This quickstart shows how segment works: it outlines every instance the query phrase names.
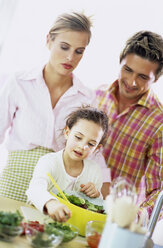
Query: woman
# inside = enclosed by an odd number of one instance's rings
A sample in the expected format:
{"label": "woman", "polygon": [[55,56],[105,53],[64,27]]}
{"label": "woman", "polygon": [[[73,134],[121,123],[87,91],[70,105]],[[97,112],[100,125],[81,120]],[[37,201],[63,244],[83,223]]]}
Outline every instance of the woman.
{"label": "woman", "polygon": [[79,63],[90,40],[91,34],[91,22],[85,15],[77,13],[60,15],[47,35],[47,46],[50,51],[50,58],[46,65],[39,69],[17,74],[5,83],[0,93],[0,143],[2,143],[8,129],[6,145],[9,152],[8,157],[7,164],[0,176],[0,195],[17,200],[26,201],[25,191],[28,187],[35,166],[40,156],[52,151],[57,151],[62,150],[65,144],[65,140],[62,134],[62,130],[65,125],[65,118],[75,108],[85,104],[91,104],[94,100],[94,94],[79,81],[72,73]]}

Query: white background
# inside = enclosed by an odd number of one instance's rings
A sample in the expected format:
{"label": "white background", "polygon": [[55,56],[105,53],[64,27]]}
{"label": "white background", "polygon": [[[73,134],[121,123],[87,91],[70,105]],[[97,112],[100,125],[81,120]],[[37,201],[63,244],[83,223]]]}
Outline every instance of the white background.
{"label": "white background", "polygon": [[[149,30],[163,35],[163,0],[77,0],[17,0],[17,7],[12,18],[12,22],[6,32],[6,37],[0,57],[0,73],[7,73],[30,67],[47,60],[49,54],[45,44],[46,42],[46,35],[52,24],[58,15],[64,12],[73,11],[80,11],[84,10],[84,14],[92,16],[93,21],[92,36],[91,42],[87,48],[83,58],[75,72],[76,75],[80,78],[83,83],[91,88],[95,88],[102,84],[110,84],[117,78],[119,70],[119,55],[123,47],[126,40],[136,32],[142,30]],[[163,103],[163,78],[162,76],[153,87],[159,98]],[[1,147],[0,158],[0,166],[1,164],[5,155],[4,151]]]}

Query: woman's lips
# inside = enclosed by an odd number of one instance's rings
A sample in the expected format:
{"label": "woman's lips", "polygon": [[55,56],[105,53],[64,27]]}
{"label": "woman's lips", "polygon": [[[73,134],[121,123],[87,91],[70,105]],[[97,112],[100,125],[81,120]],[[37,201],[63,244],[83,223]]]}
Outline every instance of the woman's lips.
{"label": "woman's lips", "polygon": [[72,68],[72,65],[68,64],[62,64],[63,67],[68,70]]}

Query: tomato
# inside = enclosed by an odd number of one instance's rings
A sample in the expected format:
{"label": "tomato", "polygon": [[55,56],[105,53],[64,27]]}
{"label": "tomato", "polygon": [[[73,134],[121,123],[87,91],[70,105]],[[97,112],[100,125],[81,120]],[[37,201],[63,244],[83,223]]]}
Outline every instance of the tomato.
{"label": "tomato", "polygon": [[21,235],[24,235],[25,234],[25,230],[29,228],[27,227],[30,227],[40,232],[43,232],[44,230],[44,225],[39,223],[38,221],[29,221],[28,223],[24,222],[25,223],[21,223],[21,225],[24,229]]}
{"label": "tomato", "polygon": [[100,234],[97,232],[95,232],[94,235],[88,236],[87,239],[88,244],[90,248],[98,248],[99,243],[101,238],[101,234]]}

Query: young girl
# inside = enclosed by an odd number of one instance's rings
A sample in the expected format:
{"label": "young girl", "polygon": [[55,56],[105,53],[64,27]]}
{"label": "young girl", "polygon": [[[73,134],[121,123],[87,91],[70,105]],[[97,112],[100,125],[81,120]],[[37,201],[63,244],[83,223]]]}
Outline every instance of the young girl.
{"label": "young girl", "polygon": [[104,144],[104,142],[108,127],[108,119],[105,113],[94,108],[88,107],[83,107],[73,112],[68,116],[64,133],[66,140],[66,144],[65,149],[55,153],[49,153],[40,158],[35,168],[32,180],[26,193],[30,201],[40,210],[48,213],[54,220],[61,221],[66,221],[71,214],[68,208],[55,199],[49,192],[53,186],[47,175],[48,171],[62,190],[70,189],[68,190],[80,191],[91,197],[99,197],[102,184],[102,175],[100,166],[95,162],[87,158]]}

